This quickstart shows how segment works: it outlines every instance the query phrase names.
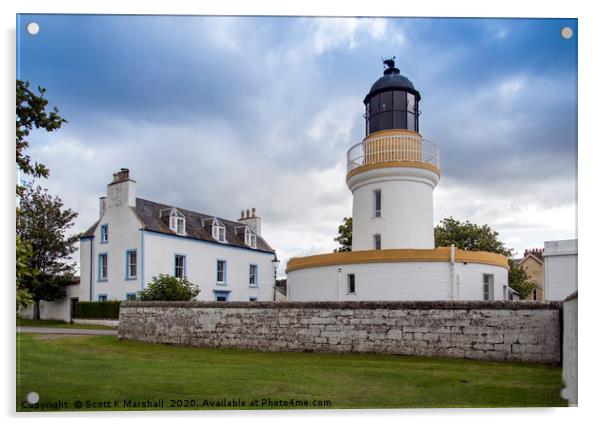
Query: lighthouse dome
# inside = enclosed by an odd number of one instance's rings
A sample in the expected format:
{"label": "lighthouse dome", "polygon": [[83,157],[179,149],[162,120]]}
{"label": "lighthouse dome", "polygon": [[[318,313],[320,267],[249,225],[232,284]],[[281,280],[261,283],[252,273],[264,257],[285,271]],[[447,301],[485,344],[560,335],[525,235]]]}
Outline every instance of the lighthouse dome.
{"label": "lighthouse dome", "polygon": [[400,74],[398,69],[394,68],[395,72],[387,74],[385,69],[385,74],[374,83],[365,99],[366,100],[378,93],[390,90],[404,90],[415,94],[419,100],[420,98],[419,92],[415,88],[412,82],[406,77]]}
{"label": "lighthouse dome", "polygon": [[366,135],[379,131],[394,129],[404,129],[419,132],[419,102],[421,98],[420,94],[409,79],[401,74],[398,68],[396,68],[394,58],[382,61],[386,67],[382,76],[373,85],[364,99],[366,124]]}

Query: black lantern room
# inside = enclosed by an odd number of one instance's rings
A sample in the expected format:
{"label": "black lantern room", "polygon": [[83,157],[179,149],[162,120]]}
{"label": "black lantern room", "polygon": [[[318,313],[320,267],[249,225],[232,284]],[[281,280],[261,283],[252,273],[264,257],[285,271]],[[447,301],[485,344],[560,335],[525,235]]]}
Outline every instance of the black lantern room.
{"label": "black lantern room", "polygon": [[409,79],[402,75],[395,65],[395,57],[382,61],[386,66],[383,76],[374,83],[364,101],[366,110],[365,114],[366,124],[366,136],[378,131],[392,129],[405,129],[419,132],[419,108],[420,94]]}

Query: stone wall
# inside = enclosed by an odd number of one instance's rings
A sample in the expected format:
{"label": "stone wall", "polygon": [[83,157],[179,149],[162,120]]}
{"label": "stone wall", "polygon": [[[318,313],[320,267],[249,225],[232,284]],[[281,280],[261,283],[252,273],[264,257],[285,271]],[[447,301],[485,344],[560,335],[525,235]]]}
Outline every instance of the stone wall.
{"label": "stone wall", "polygon": [[354,353],[362,352],[548,363],[560,363],[560,304],[556,302],[536,303],[510,301],[432,302],[143,302],[123,302],[120,307],[119,338],[124,339],[204,347],[241,348],[265,351],[296,351]]}
{"label": "stone wall", "polygon": [[574,292],[564,301],[562,312],[563,318],[562,351],[563,379],[565,386],[561,394],[569,402],[569,406],[578,406],[578,293]]}

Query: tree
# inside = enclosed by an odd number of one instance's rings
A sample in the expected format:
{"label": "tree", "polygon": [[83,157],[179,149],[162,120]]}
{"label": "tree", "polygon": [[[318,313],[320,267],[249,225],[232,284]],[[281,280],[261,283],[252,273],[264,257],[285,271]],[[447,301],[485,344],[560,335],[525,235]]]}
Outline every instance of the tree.
{"label": "tree", "polygon": [[508,273],[508,277],[509,287],[516,291],[521,299],[527,299],[531,296],[533,291],[536,287],[535,283],[531,281],[526,271],[521,266],[514,263],[510,261],[510,267]]}
{"label": "tree", "polygon": [[447,247],[453,244],[459,249],[471,251],[484,251],[501,254],[508,257],[512,255],[512,249],[506,247],[503,242],[498,239],[499,233],[493,230],[487,225],[477,225],[469,221],[461,222],[451,217],[443,219],[434,229],[435,243],[436,247],[442,246]]}
{"label": "tree", "polygon": [[33,301],[33,300],[31,295],[25,286],[25,280],[33,274],[27,267],[28,262],[32,255],[32,251],[30,245],[21,241],[19,234],[16,237],[16,309],[28,307]]}
{"label": "tree", "polygon": [[[36,95],[29,87],[29,82],[24,82],[20,80],[16,80],[16,163],[19,170],[26,174],[36,177],[48,177],[49,171],[43,164],[34,161],[25,152],[30,143],[26,140],[33,128],[42,128],[49,132],[59,129],[66,120],[58,115],[58,110],[55,106],[50,113],[45,111],[49,101],[43,97],[47,89],[38,86],[39,95]],[[24,189],[17,183],[17,195],[20,195]]]}
{"label": "tree", "polygon": [[68,263],[71,254],[75,251],[75,244],[79,238],[79,234],[67,237],[66,233],[73,225],[73,220],[77,217],[77,213],[69,209],[63,209],[63,203],[60,198],[51,196],[48,192],[39,186],[35,187],[30,183],[23,188],[21,203],[17,213],[17,234],[21,241],[29,245],[31,249],[31,255],[23,258],[27,273],[22,275],[21,282],[23,287],[31,294],[34,304],[34,318],[39,320],[39,305],[41,300],[49,301],[64,297],[64,286],[73,282],[74,264]]}
{"label": "tree", "polygon": [[338,230],[338,236],[333,239],[340,244],[340,247],[334,250],[334,252],[350,252],[352,247],[352,217],[343,217],[343,224],[339,225]]}
{"label": "tree", "polygon": [[190,301],[200,293],[200,291],[197,286],[191,283],[185,278],[178,278],[164,274],[160,274],[159,277],[153,277],[151,282],[142,290],[138,294],[140,300],[183,301]]}

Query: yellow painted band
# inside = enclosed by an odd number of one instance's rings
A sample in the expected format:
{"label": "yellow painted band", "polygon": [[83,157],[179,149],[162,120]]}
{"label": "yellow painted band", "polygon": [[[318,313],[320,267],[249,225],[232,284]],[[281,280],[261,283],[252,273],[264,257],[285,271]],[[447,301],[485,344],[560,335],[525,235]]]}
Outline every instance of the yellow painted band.
{"label": "yellow painted band", "polygon": [[[407,262],[450,262],[451,258],[451,252],[450,247],[440,247],[432,249],[392,249],[359,251],[332,253],[302,257],[293,257],[288,262],[286,272],[315,267],[351,264],[376,263]],[[503,267],[508,270],[508,261],[506,257],[502,255],[494,253],[478,251],[467,251],[455,249],[455,258],[456,262],[465,263],[477,263]]]}
{"label": "yellow painted band", "polygon": [[440,176],[439,168],[431,164],[418,161],[387,161],[385,162],[381,162],[368,164],[360,166],[348,172],[346,176],[347,180],[356,175],[365,171],[383,168],[396,167],[410,167],[424,169],[429,170],[435,173]]}
{"label": "yellow painted band", "polygon": [[417,137],[418,142],[421,138],[421,135],[417,132],[407,129],[386,129],[388,130],[383,130],[372,133],[365,138],[364,141],[373,140],[371,139],[376,139],[383,136],[395,136],[404,135],[413,136]]}

